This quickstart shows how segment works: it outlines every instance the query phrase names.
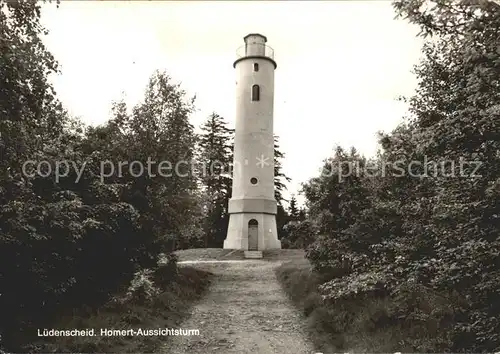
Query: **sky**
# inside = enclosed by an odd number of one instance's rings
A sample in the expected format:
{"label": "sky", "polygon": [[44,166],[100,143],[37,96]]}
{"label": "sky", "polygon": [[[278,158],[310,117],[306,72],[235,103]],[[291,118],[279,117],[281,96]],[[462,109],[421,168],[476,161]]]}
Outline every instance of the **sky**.
{"label": "sky", "polygon": [[[141,100],[149,77],[156,70],[165,70],[191,96],[196,95],[197,112],[192,116],[192,123],[198,128],[211,112],[220,113],[234,128],[235,96],[234,85],[236,74],[233,65],[236,49],[244,44],[243,36],[256,32],[265,35],[274,51],[278,67],[275,73],[274,131],[280,138],[280,149],[285,155],[283,170],[293,181],[289,183],[287,196],[300,190],[300,184],[319,174],[323,159],[331,156],[333,148],[338,145],[348,148],[353,146],[369,157],[377,151],[376,131],[390,131],[400,123],[407,109],[405,104],[396,100],[397,96],[413,94],[417,81],[411,70],[419,60],[422,40],[417,37],[418,29],[403,20],[396,20],[390,1],[284,1],[280,2],[250,1],[123,1],[75,1],[63,0],[57,9],[54,3],[44,5],[41,21],[50,32],[44,42],[59,62],[62,74],[52,78],[59,97],[70,113],[93,125],[105,123],[110,116],[111,101],[124,97],[131,107]],[[304,198],[299,195],[298,199],[301,204]]]}

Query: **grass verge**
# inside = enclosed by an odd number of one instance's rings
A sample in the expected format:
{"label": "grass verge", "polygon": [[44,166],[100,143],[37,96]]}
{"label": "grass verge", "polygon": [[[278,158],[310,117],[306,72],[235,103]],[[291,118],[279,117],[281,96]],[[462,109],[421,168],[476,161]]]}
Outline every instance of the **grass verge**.
{"label": "grass verge", "polygon": [[322,277],[317,274],[312,272],[309,263],[304,259],[297,259],[282,264],[280,267],[276,268],[276,275],[286,293],[293,303],[306,317],[309,331],[309,336],[317,350],[324,353],[329,353],[336,352],[343,347],[342,343],[343,337],[332,332],[328,325],[327,317],[328,309],[322,305],[322,300],[317,288],[323,281]]}
{"label": "grass verge", "polygon": [[[99,309],[88,311],[85,315],[81,309],[76,313],[62,318],[51,328],[56,329],[95,329],[96,336],[76,337],[43,337],[43,339],[26,349],[30,352],[79,352],[83,353],[100,352],[124,353],[155,352],[169,338],[162,336],[143,336],[113,337],[100,336],[101,329],[137,329],[141,328],[147,330],[162,328],[178,328],[181,323],[189,314],[189,310],[193,303],[201,298],[211,282],[212,274],[208,272],[189,267],[180,266],[175,277],[171,277],[171,268],[161,267],[156,270],[153,281],[159,291],[149,300],[110,301]],[[123,298],[123,293],[116,298]]]}
{"label": "grass verge", "polygon": [[454,321],[454,313],[449,299],[420,287],[409,289],[396,297],[349,299],[333,304],[324,303],[318,291],[318,286],[328,280],[313,271],[305,259],[297,259],[283,264],[275,270],[282,287],[294,304],[307,318],[310,337],[317,351],[324,353],[345,352],[368,353],[383,352],[387,353],[402,352],[425,352],[446,351],[451,345],[448,328]]}

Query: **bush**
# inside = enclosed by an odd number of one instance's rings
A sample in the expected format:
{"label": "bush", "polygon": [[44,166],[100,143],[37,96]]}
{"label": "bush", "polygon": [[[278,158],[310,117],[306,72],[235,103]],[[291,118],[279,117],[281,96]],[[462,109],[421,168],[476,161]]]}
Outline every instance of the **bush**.
{"label": "bush", "polygon": [[304,221],[292,221],[287,223],[283,228],[284,233],[286,236],[281,239],[282,244],[282,248],[300,249],[304,249],[308,247],[313,241],[316,236],[317,231],[311,223],[311,222],[306,220]]}
{"label": "bush", "polygon": [[366,273],[361,275],[351,274],[350,276],[325,282],[325,277],[314,271],[306,263],[294,261],[285,263],[276,270],[278,278],[283,288],[297,307],[307,317],[310,335],[316,346],[316,351],[329,352],[443,352],[452,348],[457,341],[453,327],[461,317],[460,309],[464,300],[455,295],[445,295],[415,282],[396,286],[391,292],[388,288],[388,284],[393,284],[387,275]]}
{"label": "bush", "polygon": [[126,300],[135,303],[140,304],[151,303],[156,296],[160,293],[160,289],[155,285],[153,278],[153,271],[148,269],[144,269],[135,273],[130,285],[127,291],[126,296]]}

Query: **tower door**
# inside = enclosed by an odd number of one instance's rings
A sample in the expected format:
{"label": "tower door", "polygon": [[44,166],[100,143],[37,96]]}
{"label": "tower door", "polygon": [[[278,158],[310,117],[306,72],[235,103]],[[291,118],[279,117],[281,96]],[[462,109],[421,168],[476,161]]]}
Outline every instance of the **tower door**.
{"label": "tower door", "polygon": [[248,250],[252,251],[253,249],[254,251],[258,250],[258,224],[257,220],[253,219],[251,219],[248,224]]}

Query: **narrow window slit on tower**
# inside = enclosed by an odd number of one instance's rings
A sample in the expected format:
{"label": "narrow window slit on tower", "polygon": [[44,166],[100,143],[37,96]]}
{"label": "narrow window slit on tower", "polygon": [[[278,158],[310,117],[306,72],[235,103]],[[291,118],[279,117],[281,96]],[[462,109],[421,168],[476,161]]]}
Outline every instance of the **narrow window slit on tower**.
{"label": "narrow window slit on tower", "polygon": [[260,89],[259,85],[253,85],[252,88],[252,101],[259,101],[260,99]]}
{"label": "narrow window slit on tower", "polygon": [[259,64],[257,63],[252,64],[254,65],[254,72],[258,72],[259,70]]}

